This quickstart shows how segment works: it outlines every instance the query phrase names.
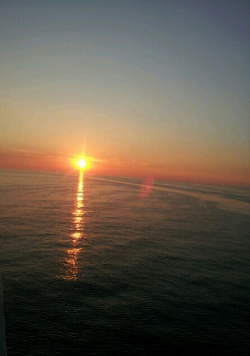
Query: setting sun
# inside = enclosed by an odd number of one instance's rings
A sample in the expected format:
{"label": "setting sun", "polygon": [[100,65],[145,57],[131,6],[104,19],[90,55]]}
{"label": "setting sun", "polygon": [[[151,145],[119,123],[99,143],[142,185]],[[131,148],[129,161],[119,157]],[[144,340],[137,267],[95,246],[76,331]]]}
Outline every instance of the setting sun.
{"label": "setting sun", "polygon": [[77,161],[78,166],[82,169],[86,167],[87,163],[84,159],[80,159],[79,161],[78,159],[78,163]]}
{"label": "setting sun", "polygon": [[94,158],[92,157],[88,157],[84,155],[77,155],[79,156],[75,156],[71,157],[69,161],[70,161],[71,165],[74,169],[82,171],[86,171],[92,169],[93,167],[93,166],[92,162]]}

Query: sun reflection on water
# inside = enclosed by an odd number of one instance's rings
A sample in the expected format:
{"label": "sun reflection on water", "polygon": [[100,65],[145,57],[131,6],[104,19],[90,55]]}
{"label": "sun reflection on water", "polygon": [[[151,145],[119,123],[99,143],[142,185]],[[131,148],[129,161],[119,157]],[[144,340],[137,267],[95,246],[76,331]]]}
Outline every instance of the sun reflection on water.
{"label": "sun reflection on water", "polygon": [[67,269],[65,279],[70,280],[77,280],[79,270],[78,261],[79,256],[82,252],[82,248],[80,247],[81,241],[84,236],[84,231],[83,233],[84,227],[84,187],[83,172],[80,172],[76,200],[75,211],[73,212],[74,218],[74,230],[70,236],[72,240],[72,248],[67,250],[67,256],[65,262]]}

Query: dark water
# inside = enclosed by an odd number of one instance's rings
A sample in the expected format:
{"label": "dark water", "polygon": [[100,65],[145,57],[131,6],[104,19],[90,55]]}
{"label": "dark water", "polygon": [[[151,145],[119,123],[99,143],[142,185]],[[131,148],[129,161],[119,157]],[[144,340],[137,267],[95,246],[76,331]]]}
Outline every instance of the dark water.
{"label": "dark water", "polygon": [[249,355],[250,345],[250,279],[249,255],[250,251],[250,189],[156,182],[155,187],[146,198],[140,198],[140,181],[135,179],[111,178],[104,180],[84,176],[7,171],[0,171],[0,254],[4,295],[4,306],[8,352],[8,356],[59,355],[170,355],[192,353],[196,355]]}

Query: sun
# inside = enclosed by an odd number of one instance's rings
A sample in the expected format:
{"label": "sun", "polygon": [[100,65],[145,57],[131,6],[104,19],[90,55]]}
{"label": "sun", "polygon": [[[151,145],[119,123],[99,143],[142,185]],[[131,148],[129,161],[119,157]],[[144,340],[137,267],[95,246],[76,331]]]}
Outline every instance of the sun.
{"label": "sun", "polygon": [[84,169],[86,167],[87,163],[85,159],[81,158],[81,159],[77,161],[77,164],[80,169]]}

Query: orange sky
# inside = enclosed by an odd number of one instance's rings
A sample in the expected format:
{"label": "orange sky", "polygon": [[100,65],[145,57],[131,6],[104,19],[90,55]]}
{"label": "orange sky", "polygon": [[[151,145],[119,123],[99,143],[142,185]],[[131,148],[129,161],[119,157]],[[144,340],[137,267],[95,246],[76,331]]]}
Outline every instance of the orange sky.
{"label": "orange sky", "polygon": [[191,182],[228,185],[249,186],[250,171],[248,167],[244,166],[232,168],[232,164],[219,165],[217,161],[200,163],[183,161],[180,160],[175,162],[170,160],[168,166],[163,168],[162,166],[155,164],[146,164],[142,162],[133,162],[103,159],[79,155],[73,155],[69,156],[62,154],[54,155],[47,153],[42,153],[22,150],[14,152],[4,152],[0,154],[0,168],[5,169],[36,170],[40,171],[73,172],[79,169],[76,163],[82,157],[86,158],[87,164],[85,170],[87,174],[115,176],[124,176],[144,178],[150,175],[157,179],[176,181],[187,181]]}

